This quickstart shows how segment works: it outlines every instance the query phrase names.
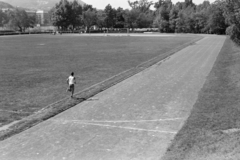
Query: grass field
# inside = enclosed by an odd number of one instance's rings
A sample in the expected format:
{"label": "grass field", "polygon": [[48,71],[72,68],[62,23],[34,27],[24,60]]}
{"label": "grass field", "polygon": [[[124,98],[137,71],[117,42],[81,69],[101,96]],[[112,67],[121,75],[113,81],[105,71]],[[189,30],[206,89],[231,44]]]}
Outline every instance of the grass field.
{"label": "grass field", "polygon": [[169,148],[164,159],[165,160],[235,160],[239,159],[240,155],[239,151],[240,147],[240,101],[239,97],[240,93],[240,46],[235,45],[230,39],[227,39],[211,72],[203,88],[199,94],[199,97],[194,107],[190,116],[184,126],[176,136],[172,144]]}
{"label": "grass field", "polygon": [[123,37],[109,36],[98,37],[90,36],[76,36],[64,35],[60,36],[46,35],[33,35],[29,36],[18,36],[0,37],[0,114],[0,127],[13,121],[19,120],[39,110],[52,103],[68,96],[66,92],[67,85],[66,80],[70,73],[74,71],[77,78],[77,83],[76,92],[80,91],[90,86],[106,79],[121,72],[136,66],[143,62],[155,57],[196,38],[195,36],[152,37],[137,37],[127,36]]}

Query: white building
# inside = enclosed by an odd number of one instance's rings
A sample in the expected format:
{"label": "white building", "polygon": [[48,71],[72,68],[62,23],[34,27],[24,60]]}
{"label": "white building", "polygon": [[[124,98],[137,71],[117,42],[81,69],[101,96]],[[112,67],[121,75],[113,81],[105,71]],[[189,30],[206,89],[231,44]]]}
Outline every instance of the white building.
{"label": "white building", "polygon": [[46,21],[50,20],[49,19],[48,14],[49,13],[43,10],[38,10],[37,12],[36,10],[37,22],[38,24],[43,25],[47,22]]}
{"label": "white building", "polygon": [[6,13],[7,12],[13,10],[12,8],[2,8],[2,10],[1,8],[2,12]]}
{"label": "white building", "polygon": [[26,10],[27,15],[33,17],[31,16],[36,16],[36,11],[32,10]]}

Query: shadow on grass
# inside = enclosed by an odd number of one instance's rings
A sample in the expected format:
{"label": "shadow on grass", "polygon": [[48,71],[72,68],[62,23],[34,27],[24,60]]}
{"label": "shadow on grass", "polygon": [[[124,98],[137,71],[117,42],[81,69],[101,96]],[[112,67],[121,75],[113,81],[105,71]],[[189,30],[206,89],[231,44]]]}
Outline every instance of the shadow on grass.
{"label": "shadow on grass", "polygon": [[135,67],[125,71],[106,80],[102,82],[92,86],[80,92],[75,94],[73,98],[68,97],[54,103],[44,108],[32,115],[28,117],[21,120],[7,129],[2,131],[0,131],[0,141],[4,140],[12,136],[30,128],[50,118],[55,116],[60,113],[68,109],[73,107],[82,102],[88,99],[90,100],[95,100],[93,99],[89,99],[90,98],[97,94],[126,79],[136,74],[157,63],[160,61],[165,59],[175,53],[185,48],[190,45],[194,45],[196,41],[198,41],[204,37],[202,37],[198,36],[197,38],[190,42],[184,44],[156,57],[145,62]]}

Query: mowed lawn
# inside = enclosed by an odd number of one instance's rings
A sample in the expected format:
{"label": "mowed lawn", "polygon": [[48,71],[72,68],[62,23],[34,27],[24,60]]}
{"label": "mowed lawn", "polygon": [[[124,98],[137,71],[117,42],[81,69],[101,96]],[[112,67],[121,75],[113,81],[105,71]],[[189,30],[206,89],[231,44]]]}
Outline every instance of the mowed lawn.
{"label": "mowed lawn", "polygon": [[182,128],[175,137],[167,151],[163,160],[239,160],[240,158],[240,106],[240,101],[239,97],[240,93],[240,46],[235,44],[228,38],[227,38],[210,74],[209,74],[203,87],[199,94],[197,102],[196,102],[188,119]]}
{"label": "mowed lawn", "polygon": [[76,93],[80,91],[119,73],[136,66],[141,63],[192,40],[197,37],[191,36],[147,37],[139,37],[125,36],[121,37],[111,36],[93,37],[95,36],[57,35],[31,35],[27,36],[16,36],[0,37],[0,122],[0,126],[27,116],[41,109],[50,104],[71,95],[66,92],[67,86],[66,80],[71,72],[75,72],[77,79]]}

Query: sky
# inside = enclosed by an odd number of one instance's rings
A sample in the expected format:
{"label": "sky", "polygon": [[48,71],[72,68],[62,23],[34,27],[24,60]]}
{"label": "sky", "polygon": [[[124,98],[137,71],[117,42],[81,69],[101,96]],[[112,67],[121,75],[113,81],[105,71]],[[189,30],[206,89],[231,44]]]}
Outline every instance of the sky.
{"label": "sky", "polygon": [[[100,9],[104,9],[109,3],[113,8],[117,8],[116,9],[119,7],[120,7],[124,9],[125,9],[129,8],[128,1],[129,0],[82,0],[86,3],[91,5],[95,8]],[[202,3],[205,0],[193,0],[193,3],[198,4]],[[172,0],[172,1],[174,4],[178,2],[182,2],[185,0]],[[210,3],[214,2],[216,0],[209,0]],[[152,0],[153,2],[157,2],[159,0]],[[130,0],[132,2],[137,0]]]}

